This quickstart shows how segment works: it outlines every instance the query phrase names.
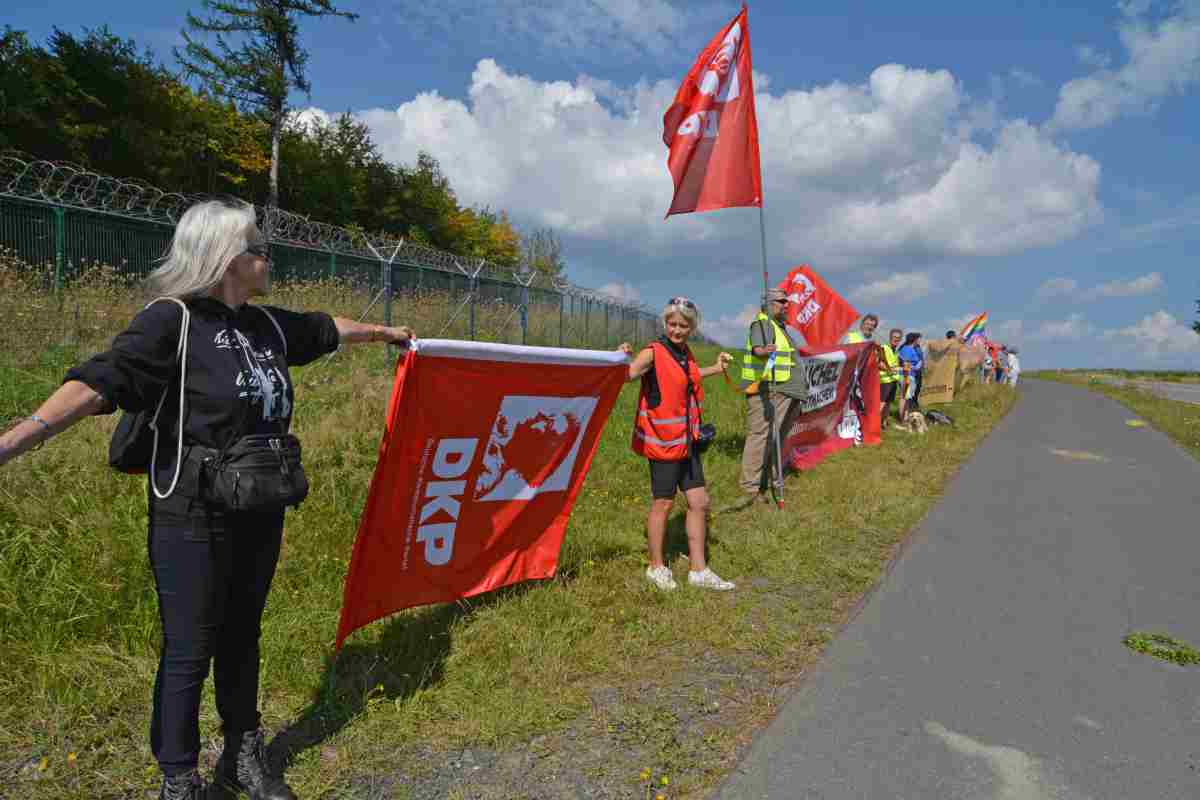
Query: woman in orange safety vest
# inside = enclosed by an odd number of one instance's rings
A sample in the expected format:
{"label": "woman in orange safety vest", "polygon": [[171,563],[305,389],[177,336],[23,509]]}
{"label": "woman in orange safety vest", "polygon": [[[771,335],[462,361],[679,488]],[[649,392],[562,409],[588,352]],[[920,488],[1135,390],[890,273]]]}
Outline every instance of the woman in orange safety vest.
{"label": "woman in orange safety vest", "polygon": [[[667,518],[678,490],[683,490],[687,504],[686,526],[689,550],[689,585],[718,590],[734,589],[734,584],[721,578],[705,564],[706,517],[709,503],[698,444],[703,400],[702,379],[721,373],[734,359],[723,351],[713,366],[700,369],[686,342],[699,325],[699,313],[693,301],[681,296],[669,299],[662,315],[664,334],[641,351],[629,365],[628,380],[642,380],[632,442],[632,451],[648,459],[651,479],[652,501],[647,520],[648,544],[650,564],[646,571],[647,578],[662,590],[676,589],[671,570],[664,564],[663,551]],[[632,356],[632,348],[624,343],[620,348]]]}

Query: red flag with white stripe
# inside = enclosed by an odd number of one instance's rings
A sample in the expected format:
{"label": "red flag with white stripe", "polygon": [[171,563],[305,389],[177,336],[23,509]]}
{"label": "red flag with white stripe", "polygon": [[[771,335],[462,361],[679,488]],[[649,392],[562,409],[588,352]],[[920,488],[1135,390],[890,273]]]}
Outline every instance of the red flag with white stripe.
{"label": "red flag with white stripe", "polygon": [[747,23],[747,10],[744,5],[741,12],[709,42],[700,54],[679,88],[672,104],[664,116],[664,142],[669,149],[668,166],[674,181],[675,191],[668,215],[711,210],[727,207],[762,206],[762,186],[757,126],[752,78],[750,38]]}

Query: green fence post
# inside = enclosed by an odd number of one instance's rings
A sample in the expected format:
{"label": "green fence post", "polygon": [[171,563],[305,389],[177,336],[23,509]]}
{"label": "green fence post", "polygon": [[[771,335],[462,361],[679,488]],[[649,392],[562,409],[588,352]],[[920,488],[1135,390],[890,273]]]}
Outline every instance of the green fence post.
{"label": "green fence post", "polygon": [[65,208],[58,206],[54,207],[55,232],[55,292],[62,289],[62,278],[65,256]]}

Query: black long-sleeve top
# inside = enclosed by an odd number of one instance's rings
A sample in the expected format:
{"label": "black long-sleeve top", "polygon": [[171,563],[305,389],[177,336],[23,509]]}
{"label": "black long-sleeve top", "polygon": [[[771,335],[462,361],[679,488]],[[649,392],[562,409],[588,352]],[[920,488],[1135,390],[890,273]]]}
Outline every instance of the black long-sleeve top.
{"label": "black long-sleeve top", "polygon": [[[337,348],[340,336],[331,317],[323,313],[299,313],[267,306],[286,339],[286,348],[275,327],[260,309],[247,304],[235,310],[213,298],[186,300],[190,313],[185,390],[184,442],[220,449],[246,434],[287,432],[291,422],[294,394],[288,367],[307,364]],[[168,394],[159,417],[159,469],[174,463],[178,413],[179,366],[176,358],[183,312],[175,303],[159,301],[142,310],[114,341],[111,348],[67,372],[65,381],[80,380],[104,397],[109,412],[119,408],[128,412],[154,411],[165,390]]]}

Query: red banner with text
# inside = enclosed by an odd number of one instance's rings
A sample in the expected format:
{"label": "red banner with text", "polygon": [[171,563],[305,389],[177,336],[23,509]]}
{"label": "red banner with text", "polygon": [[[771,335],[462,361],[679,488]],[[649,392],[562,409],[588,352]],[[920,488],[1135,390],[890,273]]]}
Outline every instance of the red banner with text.
{"label": "red banner with text", "polygon": [[807,396],[791,414],[784,432],[783,459],[792,469],[803,470],[813,467],[831,453],[859,444],[876,445],[881,442],[880,425],[879,347],[871,342],[827,348],[802,349],[793,370],[801,373],[808,387]]}
{"label": "red banner with text", "polygon": [[551,577],[554,573],[567,521],[598,444],[599,437],[628,372],[624,353],[528,347],[445,340],[422,340],[402,360],[397,369],[380,454],[360,524],[345,585],[337,648],[353,630],[404,608],[465,598],[525,580]]}

